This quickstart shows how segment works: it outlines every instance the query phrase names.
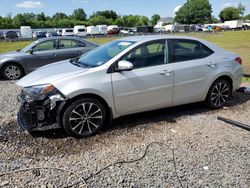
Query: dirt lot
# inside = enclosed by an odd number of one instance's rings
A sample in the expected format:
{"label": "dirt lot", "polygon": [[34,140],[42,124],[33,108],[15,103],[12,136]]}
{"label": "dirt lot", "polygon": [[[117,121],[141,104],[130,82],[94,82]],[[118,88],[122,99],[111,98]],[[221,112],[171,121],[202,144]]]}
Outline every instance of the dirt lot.
{"label": "dirt lot", "polygon": [[[226,108],[215,111],[207,110],[201,103],[150,112],[121,118],[115,121],[113,125],[108,127],[99,135],[79,140],[69,137],[61,130],[39,133],[35,138],[21,131],[17,124],[16,119],[18,104],[16,96],[19,91],[14,82],[0,81],[0,174],[8,171],[34,167],[62,168],[75,172],[72,173],[56,169],[30,170],[8,174],[0,177],[0,187],[69,187],[73,184],[77,187],[82,186],[81,180],[75,173],[85,179],[88,187],[238,187],[245,188],[250,187],[250,132],[216,120],[216,116],[222,116],[246,123],[250,123],[250,95],[236,93]],[[167,146],[155,144],[148,148],[147,155],[141,160],[134,163],[124,164],[118,164],[106,169],[95,176],[88,178],[91,174],[96,172],[103,167],[116,161],[136,159],[143,155],[147,145],[152,142],[164,142]],[[175,170],[174,161],[177,165]]]}

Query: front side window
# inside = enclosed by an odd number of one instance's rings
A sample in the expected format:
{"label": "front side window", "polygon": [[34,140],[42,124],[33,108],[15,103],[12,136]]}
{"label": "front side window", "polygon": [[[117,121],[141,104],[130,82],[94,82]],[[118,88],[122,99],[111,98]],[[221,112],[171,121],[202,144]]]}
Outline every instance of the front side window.
{"label": "front side window", "polygon": [[167,54],[166,44],[165,40],[161,41],[153,42],[146,44],[142,45],[139,47],[133,50],[128,54],[121,59],[126,60],[132,63],[135,69],[136,68],[141,68],[146,67],[155,66],[168,63],[168,59]]}
{"label": "front side window", "polygon": [[212,54],[214,52],[211,50],[203,44],[197,41],[185,39],[170,39],[168,40],[169,52],[169,62],[171,63],[176,62],[187,61],[191,60],[200,59],[208,56]]}
{"label": "front side window", "polygon": [[35,52],[40,51],[45,51],[52,50],[56,49],[57,45],[56,40],[49,40],[51,41],[47,41],[40,43],[33,47],[33,51]]}

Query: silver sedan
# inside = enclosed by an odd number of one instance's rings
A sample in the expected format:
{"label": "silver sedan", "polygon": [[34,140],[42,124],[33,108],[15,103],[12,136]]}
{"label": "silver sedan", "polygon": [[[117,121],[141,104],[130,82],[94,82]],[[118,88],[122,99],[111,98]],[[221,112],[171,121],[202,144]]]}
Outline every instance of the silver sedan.
{"label": "silver sedan", "polygon": [[50,38],[39,39],[23,49],[6,53],[4,54],[0,54],[0,74],[6,79],[10,80],[14,80],[18,79],[32,71],[42,66],[58,61],[77,57],[97,47],[98,45],[82,39],[75,37],[52,37]]}
{"label": "silver sedan", "polygon": [[115,118],[130,114],[201,101],[205,101],[210,108],[217,109],[223,107],[232,94],[239,86],[241,82],[243,72],[241,59],[237,54],[226,51],[209,42],[197,38],[161,35],[162,36],[146,36],[123,38],[99,47],[80,57],[69,61],[64,61],[40,68],[20,80],[17,84],[23,87],[22,93],[17,97],[22,104],[18,116],[18,122],[21,127],[30,131],[37,130],[43,130],[47,128],[63,127],[67,133],[73,136],[78,137],[90,136],[96,133],[108,122]]}

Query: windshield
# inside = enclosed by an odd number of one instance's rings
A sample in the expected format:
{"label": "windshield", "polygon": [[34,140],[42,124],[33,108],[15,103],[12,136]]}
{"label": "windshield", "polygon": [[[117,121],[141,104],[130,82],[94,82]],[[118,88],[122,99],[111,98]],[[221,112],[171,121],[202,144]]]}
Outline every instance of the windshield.
{"label": "windshield", "polygon": [[19,51],[24,52],[25,52],[29,50],[30,50],[30,48],[34,46],[34,45],[38,43],[38,41],[36,41],[30,44],[24,48]]}
{"label": "windshield", "polygon": [[85,66],[91,67],[95,67],[100,66],[103,64],[104,64],[110,60],[121,52],[128,48],[130,46],[136,42],[126,41],[115,41],[101,46],[93,50],[86,54],[81,56],[78,60],[79,63]]}

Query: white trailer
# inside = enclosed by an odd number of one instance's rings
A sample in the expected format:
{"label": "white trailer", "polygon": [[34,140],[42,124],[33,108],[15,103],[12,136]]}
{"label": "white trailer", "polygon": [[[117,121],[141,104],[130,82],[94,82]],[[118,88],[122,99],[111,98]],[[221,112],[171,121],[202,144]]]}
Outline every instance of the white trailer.
{"label": "white trailer", "polygon": [[243,20],[233,20],[229,21],[225,21],[224,24],[224,28],[233,29],[241,29],[243,25]]}
{"label": "white trailer", "polygon": [[30,26],[21,26],[20,28],[20,32],[21,38],[32,38],[32,30]]}
{"label": "white trailer", "polygon": [[62,29],[62,36],[74,36],[74,30],[71,28],[64,28],[66,29]]}
{"label": "white trailer", "polygon": [[107,30],[108,26],[106,25],[98,25],[95,27],[98,27],[99,33],[100,34],[105,35],[109,32]]}
{"label": "white trailer", "polygon": [[76,25],[78,26],[74,26],[74,35],[77,36],[83,37],[87,35],[86,28],[84,25]]}
{"label": "white trailer", "polygon": [[87,35],[98,35],[99,34],[99,30],[98,27],[94,26],[88,26],[87,29]]}

